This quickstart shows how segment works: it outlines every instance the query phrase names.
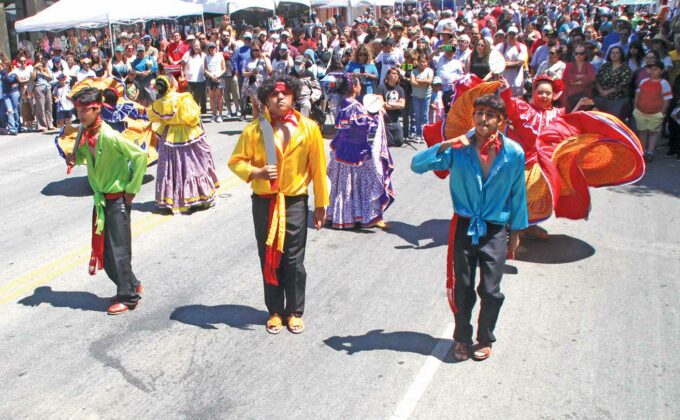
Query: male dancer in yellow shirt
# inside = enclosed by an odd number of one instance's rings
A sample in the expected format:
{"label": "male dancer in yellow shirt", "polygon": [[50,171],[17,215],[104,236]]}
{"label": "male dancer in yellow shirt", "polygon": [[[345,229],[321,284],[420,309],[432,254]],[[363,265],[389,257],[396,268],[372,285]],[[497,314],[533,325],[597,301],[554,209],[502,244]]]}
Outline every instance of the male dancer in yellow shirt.
{"label": "male dancer in yellow shirt", "polygon": [[326,175],[326,158],[322,136],[317,125],[292,108],[300,91],[300,83],[289,76],[281,76],[265,81],[258,91],[258,98],[267,110],[263,116],[252,121],[243,131],[229,161],[229,167],[239,177],[252,185],[253,216],[255,233],[264,281],[265,302],[270,316],[266,326],[267,331],[273,334],[279,333],[283,326],[283,317],[287,318],[287,327],[292,333],[299,334],[305,329],[302,317],[304,311],[306,276],[304,261],[308,215],[308,184],[313,181],[314,199],[314,227],[320,230],[326,219],[326,208],[329,204],[329,193]]}

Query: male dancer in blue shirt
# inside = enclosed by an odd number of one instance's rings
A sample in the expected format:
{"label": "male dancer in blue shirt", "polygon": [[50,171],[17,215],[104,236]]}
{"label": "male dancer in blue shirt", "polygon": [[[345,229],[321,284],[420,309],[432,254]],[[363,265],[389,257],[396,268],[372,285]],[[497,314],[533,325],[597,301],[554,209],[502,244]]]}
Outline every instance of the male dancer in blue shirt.
{"label": "male dancer in blue shirt", "polygon": [[[508,253],[512,255],[519,244],[518,231],[528,226],[524,169],[524,155],[521,145],[498,132],[498,126],[506,118],[504,102],[494,95],[485,95],[475,100],[473,117],[475,128],[460,137],[445,141],[415,155],[411,165],[413,172],[422,173],[431,170],[450,170],[450,188],[455,215],[452,221],[449,239],[449,254],[447,272],[447,289],[449,302],[455,318],[454,338],[456,342],[454,349],[455,358],[462,361],[472,357],[477,360],[484,360],[490,356],[492,343],[497,341],[493,333],[504,297],[500,290],[504,264]],[[477,264],[480,268],[480,282],[478,290],[481,302],[477,333],[477,345],[473,348],[472,336],[471,313],[476,300],[475,291],[475,275]],[[508,228],[510,240],[508,245]]]}

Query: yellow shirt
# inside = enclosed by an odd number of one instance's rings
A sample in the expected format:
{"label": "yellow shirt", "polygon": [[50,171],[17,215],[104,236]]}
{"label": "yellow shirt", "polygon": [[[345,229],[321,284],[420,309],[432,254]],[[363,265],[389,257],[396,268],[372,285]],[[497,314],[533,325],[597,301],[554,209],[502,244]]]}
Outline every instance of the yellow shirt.
{"label": "yellow shirt", "polygon": [[[284,154],[279,136],[275,136],[278,161],[278,183],[279,191],[272,190],[269,180],[256,179],[252,180],[251,175],[254,169],[266,166],[266,155],[263,135],[260,126],[259,120],[255,120],[248,124],[242,133],[228,163],[229,168],[239,177],[247,182],[252,182],[253,193],[260,195],[269,195],[279,193],[289,196],[306,195],[309,183],[313,181],[315,207],[326,207],[330,205],[328,185],[326,175],[326,156],[322,137],[318,126],[311,120],[294,111],[298,121],[298,127],[292,133]],[[265,113],[265,119],[270,120],[269,115]]]}

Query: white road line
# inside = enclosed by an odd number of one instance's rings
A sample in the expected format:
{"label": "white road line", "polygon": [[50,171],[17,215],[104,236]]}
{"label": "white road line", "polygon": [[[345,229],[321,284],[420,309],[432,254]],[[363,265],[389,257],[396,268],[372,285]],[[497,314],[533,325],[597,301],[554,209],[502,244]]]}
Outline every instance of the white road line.
{"label": "white road line", "polygon": [[426,360],[407,391],[398,404],[390,420],[397,420],[406,419],[410,417],[428,387],[440,365],[442,360],[449,351],[453,343],[451,338],[453,333],[454,326],[451,322],[441,334],[438,342]]}

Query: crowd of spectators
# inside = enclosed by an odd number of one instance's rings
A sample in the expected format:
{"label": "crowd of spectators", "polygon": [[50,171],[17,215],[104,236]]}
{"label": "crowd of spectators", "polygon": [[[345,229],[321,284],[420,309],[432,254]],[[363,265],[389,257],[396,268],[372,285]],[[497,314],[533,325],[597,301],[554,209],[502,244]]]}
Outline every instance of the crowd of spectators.
{"label": "crowd of spectators", "polygon": [[[422,142],[422,126],[442,118],[450,105],[454,81],[471,74],[486,80],[504,77],[514,96],[529,98],[532,78],[541,74],[565,81],[565,91],[557,105],[571,110],[582,97],[593,98],[596,109],[614,114],[637,130],[646,147],[646,157],[650,162],[662,133],[670,135],[668,155],[680,154],[680,126],[675,119],[680,91],[680,25],[673,9],[664,8],[654,14],[638,9],[612,6],[609,1],[580,1],[570,2],[550,0],[542,2],[496,3],[473,2],[458,10],[438,10],[426,1],[382,10],[376,15],[372,8],[349,23],[341,14],[321,22],[313,12],[305,25],[290,28],[279,20],[269,26],[233,25],[226,15],[219,26],[205,32],[169,32],[165,38],[159,31],[118,33],[111,44],[108,30],[84,32],[73,30],[55,38],[48,36],[34,45],[24,41],[15,57],[0,57],[0,77],[2,81],[1,124],[5,133],[12,135],[22,131],[51,129],[70,120],[69,86],[87,77],[112,76],[125,80],[128,95],[146,106],[155,98],[154,79],[158,73],[172,76],[178,88],[188,90],[213,120],[221,122],[225,113],[232,117],[258,116],[262,111],[255,92],[262,82],[276,73],[292,74],[304,81],[304,94],[297,107],[308,116],[316,105],[324,109],[331,105],[323,91],[323,76],[333,72],[358,72],[362,86],[361,95],[380,94],[384,97],[389,143],[398,147],[406,141]],[[503,75],[490,74],[489,59],[494,49],[506,59]]]}

